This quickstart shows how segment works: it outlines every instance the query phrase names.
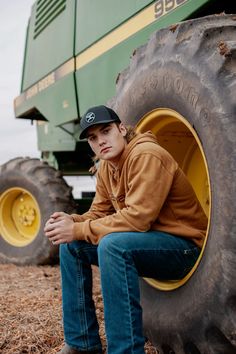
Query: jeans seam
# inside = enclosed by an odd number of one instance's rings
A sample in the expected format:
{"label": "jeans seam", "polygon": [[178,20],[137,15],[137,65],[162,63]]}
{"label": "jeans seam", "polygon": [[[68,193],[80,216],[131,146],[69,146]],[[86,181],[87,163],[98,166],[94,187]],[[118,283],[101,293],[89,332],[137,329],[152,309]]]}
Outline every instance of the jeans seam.
{"label": "jeans seam", "polygon": [[134,341],[134,337],[132,331],[132,324],[131,326],[133,316],[132,315],[132,311],[130,297],[130,290],[128,278],[127,265],[124,259],[125,274],[126,286],[127,290],[126,291],[129,304],[129,330],[132,343],[132,352],[133,354]]}
{"label": "jeans seam", "polygon": [[[133,311],[133,306],[131,306],[130,296],[129,295],[132,291],[132,290],[129,285],[130,284],[129,277],[129,271],[127,268],[127,262],[125,261],[129,261],[130,265],[135,269],[136,269],[136,267],[132,259],[132,257],[129,257],[129,252],[126,252],[128,251],[124,249],[120,249],[121,251],[122,257],[124,261],[125,269],[125,275],[126,285],[128,292],[128,296],[130,312],[130,317],[129,315],[130,320],[129,324],[130,330],[130,335],[132,342],[132,352],[130,353],[134,353],[134,344],[135,346],[134,339],[134,334],[132,330],[133,326],[131,325],[133,318],[134,320]],[[139,277],[138,275],[137,273],[137,277]],[[139,300],[140,302],[140,299]]]}
{"label": "jeans seam", "polygon": [[[84,306],[82,308],[80,319],[80,326],[84,333],[83,336],[83,342],[85,343],[85,347],[88,348],[89,345],[88,340],[88,330],[86,330],[88,327],[87,323],[86,312]],[[77,258],[77,267],[78,265],[77,272],[77,278],[79,283],[79,287],[80,291],[82,289],[80,292],[80,296],[77,297],[77,298],[79,302],[79,298],[81,299],[83,304],[85,304],[85,297],[84,290],[83,281],[81,281],[83,277],[83,272],[81,263]],[[86,331],[86,335],[85,333]],[[78,290],[78,287],[77,288]]]}
{"label": "jeans seam", "polygon": [[[131,253],[135,254],[135,253],[137,254],[141,252],[142,253],[154,253],[154,254],[158,252],[160,253],[163,252],[180,252],[185,255],[195,254],[193,253],[198,250],[200,254],[200,250],[201,251],[197,246],[196,248],[186,249],[148,249],[143,250],[139,249],[132,249],[132,251]],[[124,258],[128,258],[127,256],[130,252],[126,250],[122,250],[122,254],[126,257]]]}

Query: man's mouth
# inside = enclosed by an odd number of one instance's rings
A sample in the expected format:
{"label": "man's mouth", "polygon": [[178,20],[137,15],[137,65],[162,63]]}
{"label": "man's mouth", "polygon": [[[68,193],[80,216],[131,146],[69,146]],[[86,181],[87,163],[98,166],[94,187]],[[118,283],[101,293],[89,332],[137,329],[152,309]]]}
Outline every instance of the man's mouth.
{"label": "man's mouth", "polygon": [[101,153],[105,153],[108,152],[111,147],[106,147],[102,149],[101,152]]}

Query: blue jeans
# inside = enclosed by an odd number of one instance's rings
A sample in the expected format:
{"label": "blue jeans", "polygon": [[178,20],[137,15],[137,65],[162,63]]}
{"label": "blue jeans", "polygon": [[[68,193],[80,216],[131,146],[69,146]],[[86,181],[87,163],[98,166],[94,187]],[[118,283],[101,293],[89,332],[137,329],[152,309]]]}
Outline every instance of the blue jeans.
{"label": "blue jeans", "polygon": [[63,310],[63,316],[65,340],[67,344],[74,348],[82,351],[96,349],[101,350],[101,343],[98,331],[98,326],[92,294],[92,272],[91,265],[100,265],[101,285],[104,304],[105,327],[106,333],[108,354],[144,354],[144,338],[142,330],[142,310],[140,305],[139,276],[150,277],[160,279],[180,279],[189,272],[199,255],[200,250],[194,243],[183,238],[156,231],[148,232],[123,232],[107,234],[100,242],[98,246],[90,244],[84,241],[76,241],[69,244],[63,244],[60,248],[60,259],[62,282]]}

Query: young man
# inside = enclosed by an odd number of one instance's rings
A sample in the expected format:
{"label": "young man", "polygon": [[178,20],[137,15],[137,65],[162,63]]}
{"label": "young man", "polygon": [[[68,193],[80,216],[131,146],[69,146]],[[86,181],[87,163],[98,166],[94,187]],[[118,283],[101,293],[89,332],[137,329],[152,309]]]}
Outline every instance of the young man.
{"label": "young man", "polygon": [[205,235],[207,224],[207,219],[190,184],[176,162],[169,153],[159,146],[154,135],[150,132],[142,134],[131,134],[113,110],[104,106],[97,106],[88,110],[81,120],[81,139],[87,138],[89,144],[100,162],[97,174],[96,195],[89,211],[82,215],[69,215],[62,212],[55,212],[45,225],[45,235],[55,244],[60,245],[60,258],[62,281],[64,331],[66,344],[60,353],[65,354],[88,353],[103,353],[98,332],[98,327],[92,295],[92,264],[99,265],[100,269],[108,354],[144,354],[144,339],[142,331],[142,310],[140,305],[139,284],[139,276],[150,277],[161,279],[179,279],[189,272],[198,257]]}

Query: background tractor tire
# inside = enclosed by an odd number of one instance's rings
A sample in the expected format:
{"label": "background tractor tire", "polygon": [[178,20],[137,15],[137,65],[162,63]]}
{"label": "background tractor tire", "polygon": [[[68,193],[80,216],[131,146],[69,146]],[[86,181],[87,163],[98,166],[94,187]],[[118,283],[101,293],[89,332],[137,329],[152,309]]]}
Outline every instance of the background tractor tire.
{"label": "background tractor tire", "polygon": [[50,215],[55,211],[64,211],[70,213],[76,211],[71,192],[71,187],[68,186],[58,171],[37,159],[23,158],[16,158],[4,164],[0,167],[0,263],[14,263],[19,265],[55,263],[58,259],[58,246],[53,246],[44,235],[43,228]]}
{"label": "background tractor tire", "polygon": [[[164,146],[169,146],[173,153],[180,151],[182,155],[186,149],[181,149],[182,142],[187,146],[186,141],[196,135],[204,157],[210,185],[210,199],[208,237],[198,265],[187,281],[178,283],[176,287],[166,286],[167,292],[154,283],[141,279],[141,293],[145,333],[162,354],[231,354],[236,353],[236,202],[235,194],[236,168],[235,150],[236,152],[236,16],[223,14],[184,22],[156,32],[152,36],[147,44],[137,49],[132,56],[129,68],[120,74],[118,78],[116,96],[109,103],[125,123],[132,125],[140,124],[148,129],[152,129]],[[178,120],[178,116],[184,118],[190,132],[171,129]],[[190,179],[194,179],[198,173],[194,154],[192,154],[192,168],[195,172]],[[175,121],[162,127],[174,117]],[[152,118],[156,113],[156,120]],[[163,132],[158,134],[158,129]],[[182,156],[177,157],[182,161]]]}

